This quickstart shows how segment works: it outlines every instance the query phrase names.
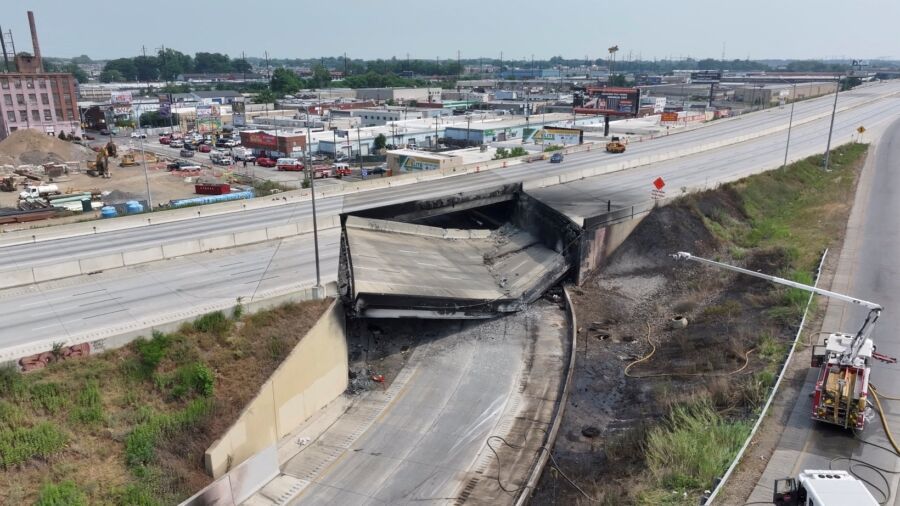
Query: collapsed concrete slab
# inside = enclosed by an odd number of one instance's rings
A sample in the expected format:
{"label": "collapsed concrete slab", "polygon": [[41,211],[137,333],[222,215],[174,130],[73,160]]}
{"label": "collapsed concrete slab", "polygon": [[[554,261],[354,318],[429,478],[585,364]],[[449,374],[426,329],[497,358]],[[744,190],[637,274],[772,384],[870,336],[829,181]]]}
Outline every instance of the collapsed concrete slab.
{"label": "collapsed concrete slab", "polygon": [[540,296],[567,273],[570,263],[563,251],[555,251],[529,233],[509,224],[494,230],[467,230],[433,227],[400,222],[349,216],[344,224],[339,282],[342,295],[350,311],[357,316],[384,318],[410,317],[425,318],[482,318],[494,316],[498,313],[517,311]]}

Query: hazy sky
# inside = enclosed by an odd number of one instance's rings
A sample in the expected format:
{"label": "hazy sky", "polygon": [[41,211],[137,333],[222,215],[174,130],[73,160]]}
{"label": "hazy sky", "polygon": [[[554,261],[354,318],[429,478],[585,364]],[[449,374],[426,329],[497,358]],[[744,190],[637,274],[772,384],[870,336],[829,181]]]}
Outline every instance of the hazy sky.
{"label": "hazy sky", "polygon": [[17,51],[32,51],[25,11],[34,10],[44,56],[73,56],[85,53],[95,59],[138,55],[144,44],[149,54],[162,45],[190,53],[204,51],[253,56],[310,57],[346,54],[358,58],[416,58],[455,57],[458,49],[464,58],[499,57],[501,50],[505,59],[546,58],[556,55],[573,58],[605,56],[607,47],[619,44],[619,58],[638,58],[721,57],[724,42],[726,58],[900,58],[900,41],[896,27],[900,17],[900,0],[761,0],[742,2],[726,0],[556,1],[540,0],[452,0],[448,1],[300,0],[251,1],[223,0],[115,0],[4,0],[2,30],[13,30]]}

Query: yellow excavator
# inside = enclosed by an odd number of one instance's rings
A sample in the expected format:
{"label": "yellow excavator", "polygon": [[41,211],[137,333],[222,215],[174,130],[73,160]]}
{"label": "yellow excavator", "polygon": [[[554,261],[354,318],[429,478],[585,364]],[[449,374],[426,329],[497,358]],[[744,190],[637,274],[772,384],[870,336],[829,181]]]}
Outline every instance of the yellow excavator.
{"label": "yellow excavator", "polygon": [[87,174],[93,176],[98,176],[106,178],[110,178],[109,167],[109,153],[106,146],[104,146],[98,151],[94,162],[88,162],[88,169]]}
{"label": "yellow excavator", "polygon": [[119,164],[120,167],[126,167],[137,166],[138,164],[135,157],[134,153],[124,153],[121,160]]}

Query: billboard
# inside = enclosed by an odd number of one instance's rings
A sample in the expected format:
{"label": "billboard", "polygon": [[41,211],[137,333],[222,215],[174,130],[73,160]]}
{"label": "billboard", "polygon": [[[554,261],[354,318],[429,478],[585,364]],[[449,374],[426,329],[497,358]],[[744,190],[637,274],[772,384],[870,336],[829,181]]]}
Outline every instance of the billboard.
{"label": "billboard", "polygon": [[232,122],[233,126],[238,127],[242,127],[246,126],[245,105],[244,97],[237,97],[232,103]]}
{"label": "billboard", "polygon": [[721,80],[722,76],[722,72],[717,70],[706,70],[704,71],[692,72],[690,80],[692,84],[718,84]]}
{"label": "billboard", "polygon": [[546,127],[536,133],[535,140],[540,139],[543,144],[576,145],[583,143],[583,131],[579,129],[552,127]]}
{"label": "billboard", "polygon": [[131,106],[132,102],[132,93],[129,91],[112,91],[110,94],[110,101],[112,105],[117,106]]}
{"label": "billboard", "polygon": [[604,88],[588,88],[583,106],[574,108],[574,113],[613,116],[637,116],[640,99],[640,92],[639,88],[606,87]]}
{"label": "billboard", "polygon": [[241,138],[243,146],[259,149],[273,149],[277,148],[277,138],[273,135],[263,132],[245,132],[241,132]]}
{"label": "billboard", "polygon": [[677,122],[678,120],[678,113],[676,112],[662,112],[661,114],[660,121],[663,122]]}

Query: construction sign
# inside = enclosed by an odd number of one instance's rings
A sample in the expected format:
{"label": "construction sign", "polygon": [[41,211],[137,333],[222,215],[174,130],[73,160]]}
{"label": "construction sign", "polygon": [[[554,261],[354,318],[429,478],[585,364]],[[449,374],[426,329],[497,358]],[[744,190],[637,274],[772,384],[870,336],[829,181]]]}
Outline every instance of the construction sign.
{"label": "construction sign", "polygon": [[652,183],[653,187],[650,192],[652,199],[660,199],[665,198],[666,195],[663,189],[666,183],[661,177],[657,177]]}

